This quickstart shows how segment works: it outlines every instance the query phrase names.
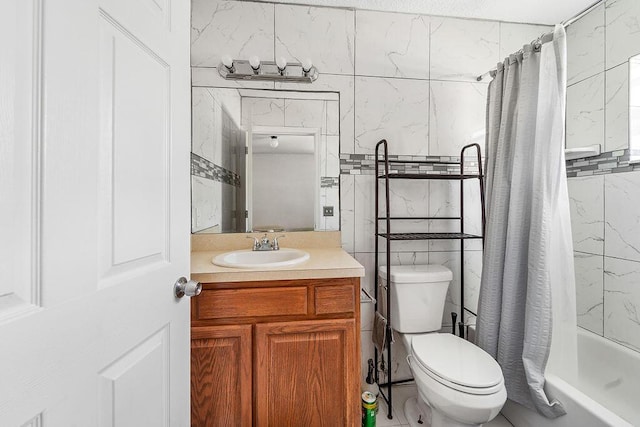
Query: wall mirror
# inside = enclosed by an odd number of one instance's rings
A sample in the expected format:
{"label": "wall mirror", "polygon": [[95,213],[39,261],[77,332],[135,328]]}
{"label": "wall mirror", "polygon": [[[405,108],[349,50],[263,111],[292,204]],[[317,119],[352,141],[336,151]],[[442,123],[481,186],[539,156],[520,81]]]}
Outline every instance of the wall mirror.
{"label": "wall mirror", "polygon": [[274,232],[283,231],[339,231],[339,95],[334,92],[302,92],[206,87],[192,87],[192,134],[191,181],[192,233]]}

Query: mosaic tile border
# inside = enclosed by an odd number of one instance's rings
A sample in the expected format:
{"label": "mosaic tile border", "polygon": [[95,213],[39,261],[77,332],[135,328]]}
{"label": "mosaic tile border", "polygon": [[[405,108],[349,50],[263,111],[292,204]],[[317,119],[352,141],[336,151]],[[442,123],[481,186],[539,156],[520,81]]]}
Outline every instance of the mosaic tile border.
{"label": "mosaic tile border", "polygon": [[[605,152],[593,157],[569,160],[566,162],[567,178],[614,173],[619,173],[635,171],[640,171],[640,163],[630,163],[630,149]],[[460,169],[458,165],[444,164],[437,164],[437,162],[459,162],[460,158],[455,156],[424,156],[390,155],[389,160],[422,161],[435,163],[431,165],[419,164],[390,164],[390,171],[397,173],[417,173],[460,174]],[[346,175],[373,175],[375,171],[375,154],[340,154],[340,173]],[[477,173],[478,165],[475,157],[470,157],[465,164],[465,172],[472,173]],[[640,158],[640,150],[634,150],[634,154]]]}
{"label": "mosaic tile border", "polygon": [[[630,163],[630,149],[618,150],[601,153],[600,155],[592,157],[566,161],[567,175],[568,178],[588,176],[636,171],[640,170],[640,164],[636,164]],[[634,150],[635,156],[639,154]]]}
{"label": "mosaic tile border", "polygon": [[323,177],[325,176],[321,177],[321,188],[339,188],[339,177]]}
{"label": "mosaic tile border", "polygon": [[225,183],[237,187],[241,187],[241,179],[239,175],[234,172],[217,165],[206,159],[192,152],[191,155],[191,175],[209,179],[219,182]]}
{"label": "mosaic tile border", "polygon": [[[460,156],[420,156],[398,155],[389,155],[389,160],[412,161],[431,162],[434,164],[400,163],[392,163],[388,166],[393,173],[431,173],[456,175],[460,173],[460,168],[458,164],[438,164],[438,162],[460,162]],[[340,154],[340,168],[341,174],[352,175],[373,175],[375,172],[375,154]],[[477,158],[474,156],[465,159],[465,172],[470,173],[478,173],[478,167]]]}

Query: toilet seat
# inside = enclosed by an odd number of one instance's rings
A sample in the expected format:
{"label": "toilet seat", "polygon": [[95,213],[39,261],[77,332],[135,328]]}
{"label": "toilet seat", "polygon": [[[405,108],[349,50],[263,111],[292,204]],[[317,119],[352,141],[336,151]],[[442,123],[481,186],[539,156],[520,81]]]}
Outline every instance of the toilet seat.
{"label": "toilet seat", "polygon": [[504,379],[499,365],[489,354],[473,344],[452,334],[429,333],[411,336],[411,355],[415,361],[414,366],[439,383],[447,387],[464,393],[476,395],[487,395],[497,393],[504,388]]}

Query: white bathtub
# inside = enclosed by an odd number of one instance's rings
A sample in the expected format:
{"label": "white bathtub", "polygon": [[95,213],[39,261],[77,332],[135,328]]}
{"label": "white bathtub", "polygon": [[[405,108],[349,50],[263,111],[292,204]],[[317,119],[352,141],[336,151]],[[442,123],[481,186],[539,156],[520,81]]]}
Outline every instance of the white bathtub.
{"label": "white bathtub", "polygon": [[557,375],[547,373],[545,390],[549,396],[562,402],[567,412],[564,416],[551,420],[510,401],[504,407],[502,413],[515,427],[567,427],[586,426],[590,427],[611,426],[640,426],[640,354],[578,327],[578,380],[574,387]]}

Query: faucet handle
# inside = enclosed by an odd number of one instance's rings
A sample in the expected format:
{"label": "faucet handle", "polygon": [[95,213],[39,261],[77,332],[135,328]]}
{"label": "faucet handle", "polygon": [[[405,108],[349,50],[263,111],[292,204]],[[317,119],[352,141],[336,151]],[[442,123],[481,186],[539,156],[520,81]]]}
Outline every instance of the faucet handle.
{"label": "faucet handle", "polygon": [[256,237],[252,236],[246,236],[247,239],[253,239],[254,241],[253,246],[253,250],[255,251],[259,249],[260,243],[258,239]]}
{"label": "faucet handle", "polygon": [[286,237],[284,234],[282,235],[280,235],[273,238],[273,250],[279,250],[279,244],[278,239]]}

